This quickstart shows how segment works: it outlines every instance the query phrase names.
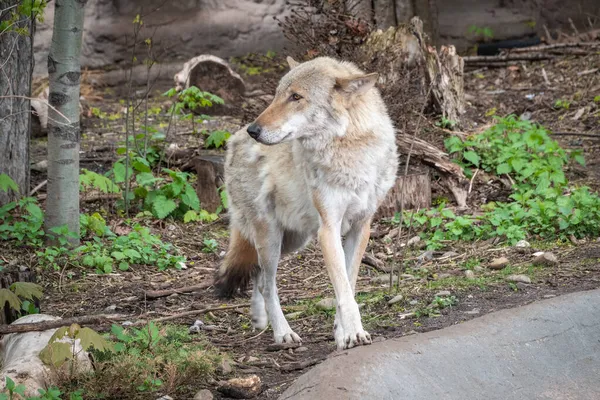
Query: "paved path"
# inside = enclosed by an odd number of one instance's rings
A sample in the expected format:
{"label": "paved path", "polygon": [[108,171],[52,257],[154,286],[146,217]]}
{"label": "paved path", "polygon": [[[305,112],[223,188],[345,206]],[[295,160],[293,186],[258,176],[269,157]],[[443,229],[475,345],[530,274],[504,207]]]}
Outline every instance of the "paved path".
{"label": "paved path", "polygon": [[345,399],[402,400],[535,400],[600,400],[600,289],[570,294],[537,302],[526,306],[495,312],[458,325],[439,330],[376,343],[370,346],[360,347],[330,358],[300,377],[279,399],[284,400],[341,400]]}

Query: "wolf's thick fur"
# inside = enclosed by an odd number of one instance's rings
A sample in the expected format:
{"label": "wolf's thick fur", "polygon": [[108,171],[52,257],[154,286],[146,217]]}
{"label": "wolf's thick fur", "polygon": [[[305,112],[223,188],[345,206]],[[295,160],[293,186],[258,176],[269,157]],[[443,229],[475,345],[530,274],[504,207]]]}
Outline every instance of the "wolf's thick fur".
{"label": "wolf's thick fur", "polygon": [[[337,302],[334,335],[339,349],[370,343],[370,335],[364,331],[354,293],[360,263],[369,238],[371,219],[396,179],[398,160],[393,126],[379,92],[374,86],[378,74],[366,74],[351,63],[323,57],[299,64],[288,58],[291,69],[281,80],[272,104],[253,123],[234,134],[228,143],[225,171],[225,182],[229,203],[231,239],[228,251],[218,274],[217,285],[224,294],[231,294],[253,278],[252,313],[254,327],[262,330],[270,321],[276,342],[299,342],[300,338],[290,327],[281,310],[275,280],[277,266],[281,255],[303,248],[313,237],[318,237],[328,272],[333,284]],[[342,246],[342,234],[347,238]]]}

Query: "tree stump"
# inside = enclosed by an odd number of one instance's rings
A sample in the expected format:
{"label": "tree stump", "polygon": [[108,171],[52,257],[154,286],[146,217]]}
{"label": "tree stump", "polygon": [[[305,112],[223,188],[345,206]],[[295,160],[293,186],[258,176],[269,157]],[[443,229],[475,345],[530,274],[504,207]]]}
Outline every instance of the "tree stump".
{"label": "tree stump", "polygon": [[379,208],[375,218],[390,218],[403,209],[408,210],[425,209],[431,207],[431,186],[429,174],[426,172],[420,172],[399,176],[396,181],[395,186],[391,189],[386,198]]}
{"label": "tree stump", "polygon": [[[36,275],[34,271],[32,271],[25,267],[10,267],[0,273],[0,287],[7,289],[15,282],[29,282],[36,283]],[[15,321],[20,317],[18,311],[11,308],[7,302],[3,306],[3,313],[0,313],[0,324],[10,324]],[[40,308],[40,303],[38,299],[35,299],[34,303],[35,307]]]}
{"label": "tree stump", "polygon": [[194,86],[198,87],[200,90],[209,92],[217,95],[223,99],[225,103],[224,105],[219,105],[213,104],[211,108],[202,107],[198,107],[191,111],[197,113],[210,114],[214,115],[227,114],[233,109],[238,107],[242,104],[245,91],[245,83],[239,74],[232,70],[228,63],[224,60],[212,55],[204,54],[193,58],[184,64],[183,69],[174,76],[175,85],[177,90],[181,90]]}
{"label": "tree stump", "polygon": [[195,158],[191,161],[197,174],[197,178],[196,191],[200,201],[202,208],[212,213],[216,211],[221,204],[221,200],[217,189],[223,184],[224,168],[224,155],[213,155],[207,154]]}

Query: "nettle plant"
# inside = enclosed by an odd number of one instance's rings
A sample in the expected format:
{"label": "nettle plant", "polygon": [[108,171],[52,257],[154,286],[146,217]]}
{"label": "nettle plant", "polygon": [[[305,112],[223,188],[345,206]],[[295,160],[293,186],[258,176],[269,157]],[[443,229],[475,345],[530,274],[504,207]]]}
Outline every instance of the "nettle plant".
{"label": "nettle plant", "polygon": [[[181,116],[184,119],[191,120],[194,133],[197,133],[195,115],[193,111],[199,108],[209,108],[216,104],[220,105],[224,104],[224,100],[218,96],[206,91],[202,91],[194,85],[179,92],[174,87],[162,95],[171,98],[177,96],[176,100],[169,110],[170,114]],[[231,135],[228,131],[222,130],[216,130],[212,132],[202,130],[201,132],[207,136],[204,142],[205,148],[222,148]],[[210,119],[210,116],[202,114],[199,117],[202,121]],[[193,112],[186,113],[186,109]]]}
{"label": "nettle plant", "polygon": [[[443,204],[434,209],[420,211],[416,213],[407,212],[402,221],[408,225],[412,220],[413,228],[419,229],[429,248],[442,248],[444,241],[485,239],[497,236],[503,237],[511,244],[531,236],[542,239],[566,241],[571,238],[596,237],[600,234],[600,197],[586,186],[574,187],[569,185],[565,172],[569,165],[574,162],[584,165],[585,161],[581,151],[566,152],[552,139],[544,128],[528,121],[522,121],[513,115],[505,118],[497,118],[498,123],[483,133],[463,140],[457,137],[449,137],[445,143],[447,150],[456,157],[454,161],[463,167],[466,175],[471,177],[475,168],[494,174],[509,176],[513,183],[512,202],[493,202],[483,205],[484,216],[457,216]],[[401,219],[397,215],[394,222]]]}

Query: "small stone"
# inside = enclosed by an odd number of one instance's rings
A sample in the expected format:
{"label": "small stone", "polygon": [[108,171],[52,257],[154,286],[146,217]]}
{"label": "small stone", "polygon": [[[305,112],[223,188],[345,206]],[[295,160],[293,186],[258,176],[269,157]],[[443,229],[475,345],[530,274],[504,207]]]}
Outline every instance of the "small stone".
{"label": "small stone", "polygon": [[387,305],[392,305],[399,302],[403,299],[403,295],[399,294],[400,295],[397,295],[388,301]]}
{"label": "small stone", "polygon": [[206,389],[203,389],[199,391],[194,395],[193,400],[213,400],[214,397],[210,390]]}
{"label": "small stone", "polygon": [[510,282],[519,282],[529,284],[531,283],[531,279],[528,276],[524,275],[510,275],[506,277],[506,280]]}
{"label": "small stone", "polygon": [[505,257],[500,257],[492,260],[489,265],[489,268],[495,270],[500,270],[504,268],[508,265],[510,261]]}
{"label": "small stone", "polygon": [[540,266],[553,266],[558,265],[558,260],[556,256],[552,253],[550,252],[545,252],[542,254],[537,256],[533,261],[533,265]]}
{"label": "small stone", "polygon": [[545,253],[543,251],[539,251],[532,254],[533,257],[537,257]]}
{"label": "small stone", "polygon": [[303,346],[299,347],[295,349],[294,350],[295,353],[300,353],[305,352],[309,350],[307,347]]}
{"label": "small stone", "polygon": [[106,312],[112,312],[116,310],[117,308],[117,306],[115,305],[111,305],[107,307],[103,310]]}
{"label": "small stone", "polygon": [[300,312],[293,312],[285,315],[286,319],[290,320],[294,320],[298,318],[301,314],[302,316],[302,311],[298,311]]}
{"label": "small stone", "polygon": [[409,247],[414,245],[420,242],[421,240],[422,239],[418,236],[415,236],[411,238],[406,243]]}
{"label": "small stone", "polygon": [[476,266],[472,269],[476,272],[483,272],[485,269],[482,267],[478,265]]}
{"label": "small stone", "polygon": [[127,302],[135,301],[139,299],[138,298],[137,296],[132,296],[122,299],[122,301]]}
{"label": "small stone", "polygon": [[408,303],[411,305],[416,305],[418,304],[418,300],[412,300]]}
{"label": "small stone", "polygon": [[157,400],[173,400],[173,398],[167,395],[163,395],[165,396],[162,396],[156,399]]}
{"label": "small stone", "polygon": [[408,274],[401,274],[401,278],[404,280],[414,280],[416,279],[414,275]]}
{"label": "small stone", "polygon": [[519,240],[515,245],[515,247],[518,251],[522,253],[527,252],[530,247],[531,247],[530,243],[525,240]]}
{"label": "small stone", "polygon": [[259,358],[253,356],[249,356],[246,360],[247,363],[250,363],[259,361]]}
{"label": "small stone", "polygon": [[450,296],[452,292],[444,290],[446,291],[441,291],[435,294],[435,297],[441,297]]}
{"label": "small stone", "polygon": [[470,280],[471,280],[475,279],[475,275],[474,271],[470,270],[466,270],[464,273],[466,278]]}
{"label": "small stone", "polygon": [[231,365],[229,360],[227,358],[223,358],[219,366],[219,369],[222,373],[226,375],[231,373],[233,369]]}
{"label": "small stone", "polygon": [[480,309],[478,308],[474,308],[474,309],[469,311],[465,311],[462,313],[470,315],[475,315],[480,313]]}
{"label": "small stone", "polygon": [[204,324],[203,321],[199,320],[195,320],[194,324],[189,327],[189,333],[199,333],[201,329],[202,329]]}
{"label": "small stone", "polygon": [[429,250],[427,251],[426,251],[419,256],[418,255],[417,259],[419,262],[423,262],[428,261],[433,259],[433,251]]}
{"label": "small stone", "polygon": [[547,294],[549,295],[544,295],[543,298],[553,298],[557,296],[553,294]]}
{"label": "small stone", "polygon": [[448,273],[440,273],[439,275],[438,273],[436,280],[447,279],[445,278],[450,278],[452,275]]}
{"label": "small stone", "polygon": [[236,378],[230,379],[217,389],[226,396],[237,399],[244,399],[253,398],[260,394],[262,386],[260,378],[256,375],[252,375],[245,378]]}
{"label": "small stone", "polygon": [[385,283],[389,283],[390,279],[390,274],[383,274],[373,277],[371,280],[372,283],[381,283],[381,284]]}
{"label": "small stone", "polygon": [[335,309],[337,304],[335,299],[333,298],[325,298],[321,300],[315,305],[318,310],[329,311],[329,310],[333,310]]}

